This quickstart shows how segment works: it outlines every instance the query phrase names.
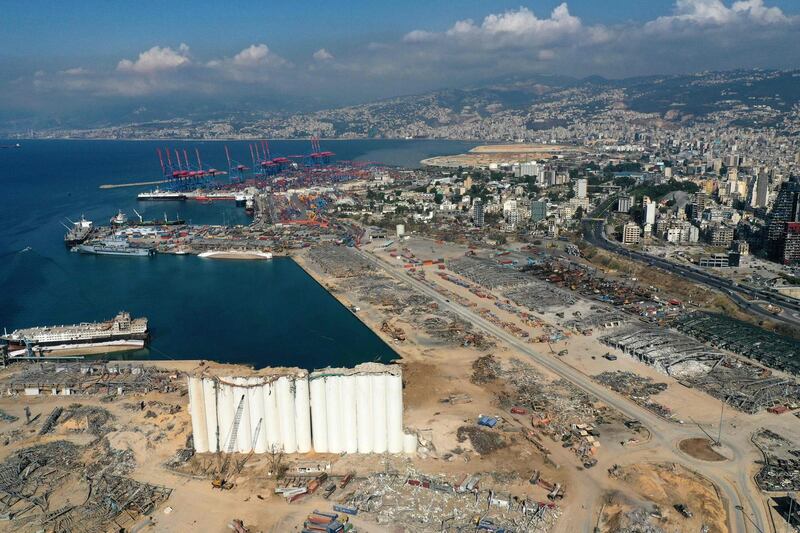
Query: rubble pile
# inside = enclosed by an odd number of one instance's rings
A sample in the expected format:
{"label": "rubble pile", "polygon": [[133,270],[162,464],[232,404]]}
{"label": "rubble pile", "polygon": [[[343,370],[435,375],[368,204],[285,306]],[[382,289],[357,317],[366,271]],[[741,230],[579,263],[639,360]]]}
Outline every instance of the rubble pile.
{"label": "rubble pile", "polygon": [[729,355],[717,349],[711,348],[691,338],[671,330],[632,325],[600,338],[603,343],[652,366],[658,370],[678,379],[683,384],[697,388],[744,412],[751,413],[779,405],[800,403],[800,384],[796,379],[774,375],[772,371],[755,365],[748,360]]}
{"label": "rubble pile", "polygon": [[185,389],[185,379],[175,379],[175,372],[155,367],[145,366],[139,363],[129,363],[120,361],[106,362],[99,362],[79,361],[81,362],[35,363],[25,365],[22,370],[10,376],[3,384],[5,390],[12,394],[51,394],[68,395],[83,394],[120,395],[126,393],[142,393],[157,391],[168,393]]}
{"label": "rubble pile", "polygon": [[310,258],[322,267],[325,272],[335,278],[347,278],[359,276],[366,274],[374,270],[374,268],[368,261],[361,257],[351,248],[344,246],[326,244],[310,248],[308,252]]}
{"label": "rubble pile", "polygon": [[384,527],[410,531],[431,532],[444,532],[475,531],[477,525],[481,530],[536,533],[550,530],[560,515],[560,509],[551,502],[540,502],[509,496],[498,487],[486,488],[479,485],[480,476],[468,476],[462,483],[452,483],[442,476],[424,476],[410,469],[405,475],[375,474],[360,481],[355,491],[347,497],[345,504],[361,513],[368,514]]}
{"label": "rubble pile", "polygon": [[656,382],[651,378],[646,377],[627,371],[607,371],[592,377],[594,380],[631,399],[636,403],[665,418],[672,419],[671,409],[650,399],[650,396],[656,395],[664,391],[669,387],[666,383]]}
{"label": "rubble pile", "polygon": [[10,521],[13,530],[25,533],[46,530],[50,531],[100,533],[109,530],[130,527],[142,516],[149,514],[170,496],[171,490],[131,479],[125,476],[136,467],[132,452],[115,450],[104,438],[89,446],[82,446],[66,441],[55,441],[23,449],[8,457],[0,466],[0,513]]}

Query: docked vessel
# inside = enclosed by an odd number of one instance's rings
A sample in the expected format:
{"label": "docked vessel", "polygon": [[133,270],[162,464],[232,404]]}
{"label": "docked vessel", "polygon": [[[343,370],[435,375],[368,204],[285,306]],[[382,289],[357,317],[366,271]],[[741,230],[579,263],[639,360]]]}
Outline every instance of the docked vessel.
{"label": "docked vessel", "polygon": [[118,214],[110,219],[111,226],[121,226],[127,224],[127,216],[119,209]]}
{"label": "docked vessel", "polygon": [[244,259],[267,260],[274,258],[272,252],[266,252],[255,250],[218,250],[216,251],[205,251],[197,255],[202,258],[223,259]]}
{"label": "docked vessel", "polygon": [[186,221],[177,217],[173,220],[169,220],[165,211],[164,215],[164,219],[144,220],[142,215],[138,211],[134,210],[134,214],[135,213],[139,220],[131,222],[130,225],[135,226],[165,226],[184,225]]}
{"label": "docked vessel", "polygon": [[151,256],[156,253],[152,248],[134,247],[129,244],[127,240],[121,239],[108,239],[89,244],[81,244],[72,249],[82,253],[88,254],[103,255],[128,256]]}
{"label": "docked vessel", "polygon": [[237,194],[235,197],[235,201],[236,205],[241,207],[245,206],[246,200],[246,196],[242,194]]}
{"label": "docked vessel", "polygon": [[68,350],[76,350],[103,347],[115,349],[135,349],[144,347],[149,337],[147,318],[131,318],[129,312],[119,312],[113,319],[107,321],[69,325],[35,327],[16,330],[9,334],[5,332],[0,339],[8,344],[8,353],[11,357],[25,355],[30,349],[40,353]]}
{"label": "docked vessel", "polygon": [[144,201],[184,201],[187,197],[184,193],[173,191],[164,191],[157,188],[152,191],[139,193],[137,196],[137,200]]}
{"label": "docked vessel", "polygon": [[94,230],[93,223],[87,219],[82,215],[80,220],[76,222],[71,221],[72,227],[62,224],[68,230],[64,237],[65,244],[70,247],[81,244],[90,237]]}

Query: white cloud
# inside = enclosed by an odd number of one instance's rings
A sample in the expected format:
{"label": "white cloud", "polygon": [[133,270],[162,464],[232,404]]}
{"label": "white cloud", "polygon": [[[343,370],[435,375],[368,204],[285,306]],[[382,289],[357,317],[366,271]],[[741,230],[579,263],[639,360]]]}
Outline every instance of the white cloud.
{"label": "white cloud", "polygon": [[266,44],[254,44],[242,50],[233,57],[233,64],[239,66],[255,66],[266,62],[271,54]]}
{"label": "white cloud", "polygon": [[326,48],[321,48],[315,52],[312,56],[315,61],[328,61],[334,59],[334,55],[327,50]]}
{"label": "white cloud", "polygon": [[179,47],[177,51],[169,47],[163,47],[155,46],[146,51],[140,53],[136,61],[125,59],[121,60],[117,66],[117,71],[134,72],[144,74],[151,74],[160,71],[171,70],[189,65],[191,62],[189,55],[189,47],[182,43]]}
{"label": "white cloud", "polygon": [[80,76],[84,75],[89,74],[88,70],[82,67],[72,67],[74,68],[69,68],[61,71],[60,73],[64,75],[71,76]]}
{"label": "white cloud", "polygon": [[753,23],[763,25],[783,24],[791,21],[779,7],[768,7],[764,5],[764,0],[745,0],[735,1],[730,7],[721,0],[676,0],[674,14],[660,17],[646,24],[647,29],[670,29],[687,25],[706,26],[722,26],[740,23]]}
{"label": "white cloud", "polygon": [[567,4],[563,2],[553,10],[548,18],[539,18],[529,8],[521,7],[517,10],[510,10],[500,14],[491,14],[485,17],[479,27],[471,20],[464,20],[456,22],[446,33],[448,37],[468,39],[475,38],[509,43],[513,41],[529,43],[541,43],[556,42],[570,37],[574,37],[582,30],[583,25],[580,19],[570,14]]}
{"label": "white cloud", "polygon": [[259,44],[253,44],[248,47],[243,49],[231,58],[215,59],[206,63],[207,68],[218,69],[229,73],[240,72],[244,72],[255,67],[266,67],[283,66],[289,64],[286,60],[269,49],[266,44],[261,43]]}

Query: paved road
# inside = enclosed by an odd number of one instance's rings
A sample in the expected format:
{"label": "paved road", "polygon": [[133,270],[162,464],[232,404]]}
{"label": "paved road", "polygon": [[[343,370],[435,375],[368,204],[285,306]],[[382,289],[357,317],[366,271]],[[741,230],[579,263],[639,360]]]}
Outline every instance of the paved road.
{"label": "paved road", "polygon": [[[415,289],[436,301],[441,309],[446,309],[506,343],[517,351],[530,357],[539,364],[614,408],[629,418],[638,420],[644,424],[652,435],[651,447],[657,447],[664,456],[682,464],[686,464],[716,484],[727,499],[729,519],[733,531],[745,533],[759,531],[765,532],[761,501],[756,488],[748,476],[748,454],[752,452],[748,434],[742,430],[736,439],[732,438],[723,442],[734,456],[731,461],[710,466],[707,462],[696,460],[676,451],[676,444],[686,438],[702,436],[696,427],[668,422],[624,397],[606,388],[558,359],[534,350],[530,346],[467,308],[449,301],[429,286],[395,269],[392,265],[365,251],[359,251],[362,257],[400,281],[409,284]],[[743,516],[743,511],[751,515],[758,529],[749,525]],[[738,504],[745,509],[741,512],[735,509]],[[587,530],[591,531],[592,524],[587,524]]]}
{"label": "paved road", "polygon": [[[743,311],[774,321],[778,321],[793,327],[800,327],[800,304],[797,300],[779,295],[769,291],[741,286],[734,282],[711,274],[698,268],[676,264],[665,259],[629,249],[606,238],[604,216],[612,203],[609,202],[600,206],[593,214],[593,218],[588,218],[583,221],[583,237],[587,242],[611,252],[667,271],[687,278],[693,281],[725,292]],[[783,308],[783,313],[776,315],[768,312],[750,300],[761,300]]]}

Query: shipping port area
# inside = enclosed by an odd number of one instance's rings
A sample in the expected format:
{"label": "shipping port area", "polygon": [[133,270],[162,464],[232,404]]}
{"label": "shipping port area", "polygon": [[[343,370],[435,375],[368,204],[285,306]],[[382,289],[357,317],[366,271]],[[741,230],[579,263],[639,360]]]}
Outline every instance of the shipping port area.
{"label": "shipping port area", "polygon": [[[197,255],[186,260],[290,258],[395,352],[397,360],[340,367],[281,367],[256,368],[208,361],[122,361],[50,359],[17,333],[13,352],[26,361],[0,369],[0,478],[0,504],[14,530],[102,531],[114,527],[130,530],[185,531],[202,526],[213,531],[431,531],[571,532],[576,531],[746,531],[780,521],[780,502],[796,489],[800,432],[800,383],[791,357],[795,340],[752,325],[753,346],[736,337],[738,326],[717,318],[703,291],[641,278],[638,272],[603,268],[589,260],[575,238],[530,238],[509,242],[464,223],[437,226],[421,215],[395,224],[404,211],[434,196],[421,184],[443,172],[338,161],[312,138],[310,154],[274,156],[267,142],[251,142],[243,164],[225,147],[227,170],[208,169],[198,151],[159,149],[163,178],[156,188],[137,193],[140,204],[164,206],[162,219],[121,211],[105,225],[81,218],[68,224],[67,247],[86,253],[142,256],[142,269],[161,254]],[[187,202],[230,203],[251,217],[247,224],[193,224],[179,213]],[[57,484],[58,479],[86,498],[70,499]],[[397,201],[394,208],[376,207],[389,197]]]}

